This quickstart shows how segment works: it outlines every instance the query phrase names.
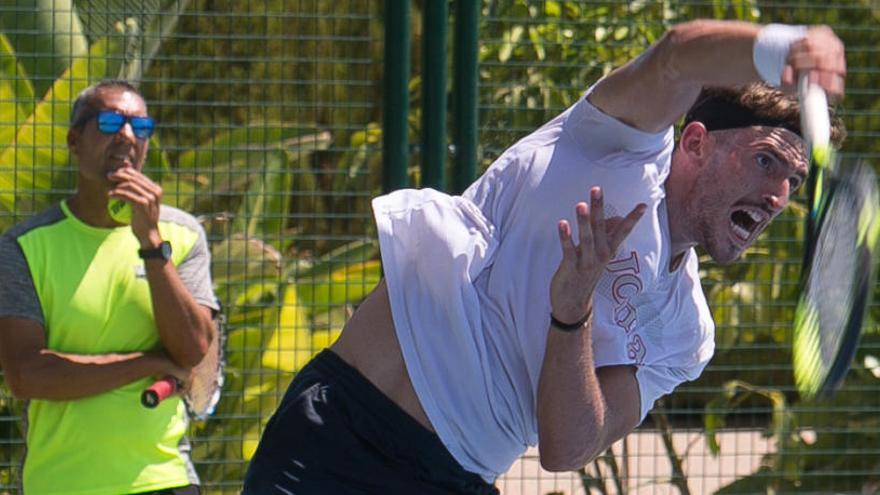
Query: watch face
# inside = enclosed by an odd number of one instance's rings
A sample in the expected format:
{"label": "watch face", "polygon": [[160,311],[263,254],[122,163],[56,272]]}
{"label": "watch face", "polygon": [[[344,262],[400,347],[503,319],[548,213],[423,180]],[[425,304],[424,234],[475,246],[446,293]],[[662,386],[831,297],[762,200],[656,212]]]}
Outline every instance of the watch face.
{"label": "watch face", "polygon": [[142,249],[138,251],[140,257],[144,259],[162,259],[166,261],[171,260],[172,251],[172,247],[169,241],[163,241],[156,249]]}
{"label": "watch face", "polygon": [[160,248],[162,257],[166,260],[170,260],[172,253],[172,247],[170,243],[170,242],[165,241],[160,244]]}

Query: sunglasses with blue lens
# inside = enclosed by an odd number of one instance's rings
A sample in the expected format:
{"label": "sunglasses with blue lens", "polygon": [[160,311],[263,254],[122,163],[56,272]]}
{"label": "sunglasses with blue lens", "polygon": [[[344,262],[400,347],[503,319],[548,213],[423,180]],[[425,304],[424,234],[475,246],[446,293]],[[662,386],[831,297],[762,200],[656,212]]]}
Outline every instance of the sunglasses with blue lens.
{"label": "sunglasses with blue lens", "polygon": [[127,116],[118,112],[106,110],[98,112],[97,119],[98,129],[105,134],[115,134],[119,132],[127,121],[131,126],[132,131],[136,138],[144,140],[149,139],[153,134],[155,127],[155,121],[150,117],[145,117]]}

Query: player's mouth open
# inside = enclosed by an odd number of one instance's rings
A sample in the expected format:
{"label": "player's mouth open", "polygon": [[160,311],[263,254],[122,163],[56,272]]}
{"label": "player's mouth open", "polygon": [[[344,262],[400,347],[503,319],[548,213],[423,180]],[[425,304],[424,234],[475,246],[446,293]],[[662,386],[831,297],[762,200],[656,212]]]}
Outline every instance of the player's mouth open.
{"label": "player's mouth open", "polygon": [[735,241],[742,246],[746,245],[761,232],[769,219],[767,213],[758,208],[741,208],[733,211],[730,216],[730,229]]}

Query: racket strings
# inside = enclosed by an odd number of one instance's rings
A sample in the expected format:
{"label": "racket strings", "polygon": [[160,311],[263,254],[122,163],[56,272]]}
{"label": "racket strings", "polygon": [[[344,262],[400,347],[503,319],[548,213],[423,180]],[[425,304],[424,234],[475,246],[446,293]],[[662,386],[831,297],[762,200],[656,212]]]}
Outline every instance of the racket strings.
{"label": "racket strings", "polygon": [[217,333],[212,341],[208,351],[203,359],[193,370],[191,378],[184,388],[184,400],[191,416],[197,419],[203,419],[212,414],[220,398],[224,380],[223,367],[224,346],[225,338],[224,324],[221,320],[217,325]]}
{"label": "racket strings", "polygon": [[793,353],[796,385],[805,397],[830,393],[842,380],[855,353],[870,290],[873,268],[873,251],[877,235],[878,202],[876,178],[868,166],[861,165],[840,169],[828,181],[821,210],[815,219],[814,244],[808,247],[802,291],[796,315]]}
{"label": "racket strings", "polygon": [[827,208],[824,222],[815,247],[813,263],[808,281],[807,296],[815,308],[818,319],[818,360],[813,364],[824,370],[828,369],[835,359],[838,351],[855,297],[858,265],[857,224],[859,205],[854,196],[839,188]]}

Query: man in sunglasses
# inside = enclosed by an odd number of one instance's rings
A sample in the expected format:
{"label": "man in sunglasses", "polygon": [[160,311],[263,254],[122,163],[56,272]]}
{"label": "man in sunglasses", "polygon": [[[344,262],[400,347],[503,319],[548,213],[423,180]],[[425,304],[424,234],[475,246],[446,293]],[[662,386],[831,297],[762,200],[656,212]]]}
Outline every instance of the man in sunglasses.
{"label": "man in sunglasses", "polygon": [[[78,182],[75,195],[13,228],[0,237],[0,362],[14,396],[27,400],[27,455],[24,467],[24,492],[29,494],[54,493],[126,494],[130,493],[197,494],[199,489],[184,436],[187,423],[185,409],[176,396],[149,410],[140,405],[140,393],[158,377],[171,374],[183,381],[189,369],[201,360],[214,336],[212,313],[218,309],[211,286],[208,250],[204,232],[192,215],[161,205],[162,189],[142,172],[154,124],[140,92],[125,81],[106,81],[83,90],[73,105],[67,144],[78,165]],[[113,215],[108,206],[115,202],[130,215]]]}

